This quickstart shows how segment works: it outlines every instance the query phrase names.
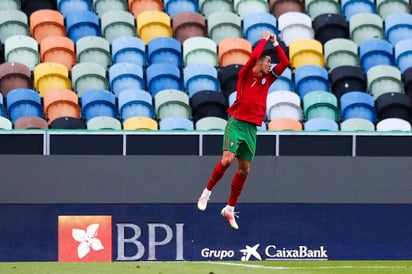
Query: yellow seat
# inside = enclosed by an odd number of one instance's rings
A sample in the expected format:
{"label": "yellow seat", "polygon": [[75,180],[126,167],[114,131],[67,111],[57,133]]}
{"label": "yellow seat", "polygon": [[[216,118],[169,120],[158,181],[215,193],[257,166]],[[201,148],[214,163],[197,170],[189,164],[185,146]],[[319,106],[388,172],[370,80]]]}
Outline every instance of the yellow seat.
{"label": "yellow seat", "polygon": [[137,117],[133,117],[129,118],[123,122],[123,129],[126,130],[158,130],[158,125],[156,121],[156,120],[147,117],[135,116]]}
{"label": "yellow seat", "polygon": [[295,69],[301,66],[306,65],[317,65],[323,67],[325,64],[322,44],[318,40],[312,39],[299,39],[291,42],[289,46],[289,57],[291,64],[292,68]]}
{"label": "yellow seat", "polygon": [[171,20],[168,14],[164,12],[159,11],[155,11],[145,11],[136,16],[137,28],[137,33],[140,38],[147,44],[154,38],[161,37],[173,37],[173,31],[171,25]]}
{"label": "yellow seat", "polygon": [[218,53],[219,63],[222,68],[229,65],[236,64],[244,65],[247,61],[252,51],[252,47],[251,43],[247,40],[243,38],[239,38],[235,37],[236,38],[226,38],[222,40],[218,45]]}
{"label": "yellow seat", "polygon": [[52,62],[59,63],[65,65],[68,70],[70,71],[72,67],[76,62],[76,56],[74,42],[67,37],[59,36],[49,36],[41,40],[40,47],[40,54],[42,62]]}
{"label": "yellow seat", "polygon": [[33,71],[34,79],[34,87],[40,94],[42,98],[48,90],[55,89],[71,89],[71,82],[69,77],[69,73],[67,69],[64,65],[58,63],[48,62],[44,62],[46,63],[41,63],[36,66]]}

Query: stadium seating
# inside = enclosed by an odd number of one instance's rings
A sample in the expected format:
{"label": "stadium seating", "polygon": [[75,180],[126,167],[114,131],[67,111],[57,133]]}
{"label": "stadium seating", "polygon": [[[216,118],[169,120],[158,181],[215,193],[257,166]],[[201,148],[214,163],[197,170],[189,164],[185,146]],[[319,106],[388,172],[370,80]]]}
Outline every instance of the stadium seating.
{"label": "stadium seating", "polygon": [[341,131],[375,131],[375,124],[372,122],[368,120],[360,118],[350,118],[340,123],[340,127]]}
{"label": "stadium seating", "polygon": [[382,94],[377,98],[375,102],[377,117],[379,121],[390,118],[397,118],[405,120],[410,122],[412,112],[411,103],[408,95],[402,93],[392,92],[388,92],[383,94]]}
{"label": "stadium seating", "polygon": [[16,35],[29,35],[29,27],[28,18],[26,14],[19,10],[0,10],[0,40],[3,44],[9,37]]}
{"label": "stadium seating", "polygon": [[71,81],[73,90],[77,93],[80,98],[85,91],[93,89],[108,89],[109,87],[108,81],[106,77],[106,70],[101,65],[94,63],[89,63],[86,62],[82,63],[78,63],[72,67],[71,74]]}
{"label": "stadium seating", "polygon": [[126,11],[122,10],[111,10],[106,12],[100,16],[100,28],[102,36],[110,43],[111,43],[117,38],[128,36],[136,36],[136,30],[135,19],[132,14]]}
{"label": "stadium seating", "polygon": [[359,64],[358,47],[352,40],[343,38],[335,38],[328,41],[324,43],[324,52],[325,64],[329,72],[330,72],[337,67],[344,66],[358,66]]}
{"label": "stadium seating", "polygon": [[183,12],[198,12],[199,9],[198,4],[198,0],[164,0],[164,11],[168,14],[170,18],[172,18],[177,14]]}
{"label": "stadium seating", "polygon": [[123,129],[126,130],[158,130],[158,125],[157,121],[151,118],[145,117],[133,117],[128,119],[123,122]]}
{"label": "stadium seating", "polygon": [[304,1],[298,0],[270,0],[269,2],[270,10],[271,14],[272,14],[277,18],[278,18],[283,14],[289,12],[305,12]]}
{"label": "stadium seating", "polygon": [[406,13],[410,12],[411,8],[409,5],[409,1],[407,0],[376,0],[376,12],[385,20],[388,15],[399,13]]}
{"label": "stadium seating", "polygon": [[7,97],[8,92],[15,89],[20,88],[27,88],[31,89],[33,86],[31,77],[31,73],[28,67],[24,65],[19,63],[7,62],[0,64],[0,90],[3,97]]}
{"label": "stadium seating", "polygon": [[56,89],[71,89],[71,81],[69,77],[69,72],[67,68],[62,64],[51,62],[42,62],[35,67],[33,71],[34,84],[34,88],[39,92],[42,98],[49,90]]}
{"label": "stadium seating", "polygon": [[36,40],[32,37],[24,35],[15,35],[6,39],[4,46],[4,53],[6,62],[13,62],[22,64],[26,66],[31,70],[33,70],[35,66],[40,63],[40,58],[39,45]]}
{"label": "stadium seating", "polygon": [[199,36],[204,37],[208,36],[207,35],[207,30],[206,21],[205,17],[201,14],[194,12],[182,12],[175,14],[172,18],[172,22],[173,34],[174,38],[178,40],[182,45],[187,38]]}
{"label": "stadium seating", "polygon": [[338,102],[336,96],[332,93],[325,91],[315,91],[308,93],[304,96],[302,100],[303,104],[303,112],[306,120],[308,121],[315,118],[324,118],[329,119],[333,121],[339,121],[339,115]]}
{"label": "stadium seating", "polygon": [[213,91],[204,90],[197,93],[191,98],[191,103],[193,122],[195,123],[199,120],[205,117],[219,117],[227,120],[226,105],[226,100],[223,94],[219,92]]}
{"label": "stadium seating", "polygon": [[44,113],[48,120],[50,126],[54,120],[58,118],[70,117],[75,118],[81,118],[81,111],[77,94],[70,90],[66,89],[51,89],[45,93],[43,97],[43,103]]}
{"label": "stadium seating", "polygon": [[[127,1],[121,0],[93,0],[93,10],[98,14],[101,19],[102,15],[106,13],[106,12],[115,11],[128,11],[128,5]],[[119,20],[121,19],[120,17]]]}
{"label": "stadium seating", "polygon": [[183,55],[184,65],[187,66],[193,64],[208,64],[212,66],[217,66],[218,62],[217,43],[213,40],[207,37],[192,37],[185,40],[183,44]]}
{"label": "stadium seating", "polygon": [[376,131],[393,131],[406,132],[410,132],[411,130],[411,125],[409,121],[398,118],[389,118],[379,121],[376,125]]}
{"label": "stadium seating", "polygon": [[319,117],[321,118],[314,118],[309,120],[305,122],[304,123],[303,127],[305,131],[337,131],[339,130],[339,126],[337,122],[333,120],[327,118],[323,118]]}
{"label": "stadium seating", "polygon": [[394,57],[396,65],[400,70],[402,74],[408,69],[412,67],[412,38],[408,39],[405,39],[401,40],[395,44],[394,49]]}
{"label": "stadium seating", "polygon": [[380,16],[374,13],[358,13],[354,15],[349,19],[349,34],[351,39],[359,46],[363,42],[370,39],[376,38],[380,39],[384,39],[385,34],[384,36],[383,20]]}
{"label": "stadium seating", "polygon": [[18,118],[30,116],[33,117],[43,117],[42,103],[39,93],[32,89],[26,88],[16,88],[7,93],[6,99],[7,107],[7,112],[9,117],[13,124],[14,124]]}
{"label": "stadium seating", "polygon": [[391,66],[394,65],[393,48],[392,44],[387,41],[383,39],[370,39],[366,40],[359,45],[359,53],[360,65],[366,73],[371,67],[378,65],[387,65]]}
{"label": "stadium seating", "polygon": [[264,31],[268,31],[277,35],[278,35],[277,22],[276,17],[269,13],[265,12],[255,12],[244,16],[242,19],[243,33],[243,37],[250,42],[251,46],[255,46],[261,39],[262,34]]}
{"label": "stadium seating", "polygon": [[372,0],[343,0],[339,3],[341,3],[341,7],[342,15],[343,13],[348,21],[349,21],[353,15],[360,13],[371,13],[375,14],[376,13],[376,9],[375,2]]}
{"label": "stadium seating", "polygon": [[188,94],[189,94],[189,98],[192,98],[194,94],[204,90],[217,91],[217,93],[220,89],[220,83],[219,83],[217,70],[212,66],[205,64],[195,64],[187,66],[183,69],[183,75],[184,87]]}
{"label": "stadium seating", "polygon": [[367,86],[368,90],[374,97],[376,99],[382,94],[389,92],[395,92],[402,93],[404,92],[403,88],[403,84],[400,72],[398,68],[394,66],[384,65],[378,65],[369,69],[366,74],[367,78]]}
{"label": "stadium seating", "polygon": [[163,11],[163,1],[161,0],[128,0],[128,8],[129,10],[134,16],[135,17],[146,11]]}
{"label": "stadium seating", "polygon": [[221,11],[219,12],[215,12],[211,14],[207,17],[208,36],[214,41],[218,44],[222,39],[233,37],[237,37],[241,38],[243,34],[242,27],[242,20],[240,16],[233,12],[225,12]]}
{"label": "stadium seating", "polygon": [[306,65],[300,67],[295,70],[294,77],[296,91],[300,96],[302,98],[307,94],[314,91],[330,91],[330,85],[327,70],[323,67],[315,65]]}
{"label": "stadium seating", "polygon": [[76,13],[76,12],[91,11],[92,9],[92,4],[90,0],[57,0],[57,10],[63,14],[65,16],[69,13],[73,12]]}
{"label": "stadium seating", "polygon": [[332,70],[329,77],[331,86],[331,91],[339,98],[347,92],[354,91],[367,91],[367,84],[366,75],[361,67],[357,66],[339,66]]}
{"label": "stadium seating", "polygon": [[340,97],[340,110],[342,122],[349,119],[357,118],[367,120],[374,123],[376,118],[375,104],[373,96],[365,92],[361,91],[351,91],[346,93]]}
{"label": "stadium seating", "polygon": [[222,67],[218,70],[218,76],[220,83],[220,88],[223,93],[227,98],[234,90],[235,92],[238,78],[238,73],[243,66],[244,65],[235,64]]}
{"label": "stadium seating", "polygon": [[305,3],[305,10],[306,12],[312,19],[313,20],[319,16],[325,14],[340,14],[341,10],[339,1],[337,0],[306,0]]}
{"label": "stadium seating", "polygon": [[147,44],[153,39],[157,37],[171,37],[173,36],[171,24],[171,19],[166,12],[159,11],[149,10],[140,13],[136,16],[137,32],[138,36]]}
{"label": "stadium seating", "polygon": [[66,28],[63,15],[59,12],[55,10],[46,9],[42,9],[36,11],[32,13],[29,19],[30,29],[30,35],[37,40],[39,44],[43,38],[50,36],[66,36]]}
{"label": "stadium seating", "polygon": [[191,109],[189,101],[189,96],[184,91],[172,89],[166,89],[159,92],[154,96],[154,100],[156,117],[160,120],[169,117],[182,117],[187,119],[191,119]]}
{"label": "stadium seating", "polygon": [[281,90],[294,91],[295,89],[294,82],[292,78],[292,72],[290,68],[286,68],[284,71],[270,87],[269,89],[269,93],[274,91]]}
{"label": "stadium seating", "polygon": [[234,0],[233,4],[234,12],[240,16],[242,18],[250,14],[257,13],[265,13],[269,12],[269,4],[267,0]]}
{"label": "stadium seating", "polygon": [[387,40],[394,45],[401,40],[406,39],[412,38],[412,14],[408,13],[395,13],[386,17],[384,21],[384,31],[386,40]]}
{"label": "stadium seating", "polygon": [[41,62],[53,62],[62,64],[70,71],[72,67],[76,62],[76,58],[75,45],[72,40],[66,37],[60,36],[50,36],[43,39],[40,44],[40,58]]}
{"label": "stadium seating", "polygon": [[231,0],[199,0],[199,8],[202,14],[207,18],[208,18],[210,14],[217,12],[232,12],[234,11],[233,6],[233,1]]}
{"label": "stadium seating", "polygon": [[31,14],[37,11],[42,9],[46,9],[57,10],[57,1],[55,0],[21,0],[21,10],[30,18]]}
{"label": "stadium seating", "polygon": [[313,39],[314,37],[314,31],[312,27],[312,21],[309,15],[302,12],[288,12],[281,15],[278,19],[278,28],[280,33],[280,37],[286,44],[288,47],[294,40]]}
{"label": "stadium seating", "polygon": [[113,65],[108,69],[109,83],[110,89],[117,97],[121,91],[128,89],[145,89],[144,73],[142,67],[135,64],[129,63],[118,63]]}
{"label": "stadium seating", "polygon": [[111,65],[112,61],[110,50],[110,44],[105,38],[96,36],[87,36],[79,39],[76,43],[76,50],[77,62],[87,62],[96,63],[102,66],[106,69]]}
{"label": "stadium seating", "polygon": [[20,1],[18,0],[5,0],[0,2],[0,10],[20,10],[21,8]]}
{"label": "stadium seating", "polygon": [[182,73],[178,66],[173,65],[165,63],[156,63],[148,66],[146,70],[146,84],[147,88],[151,93],[153,97],[158,92],[165,89],[177,89],[179,90],[183,88]]}
{"label": "stadium seating", "polygon": [[49,128],[52,129],[76,129],[74,130],[81,129],[86,129],[86,126],[83,119],[69,116],[64,116],[55,119],[49,124]]}
{"label": "stadium seating", "polygon": [[94,12],[90,11],[77,11],[73,12],[65,13],[65,17],[67,36],[72,39],[75,44],[80,38],[88,36],[100,36],[100,24],[99,17]]}
{"label": "stadium seating", "polygon": [[268,124],[268,130],[271,131],[301,131],[303,128],[301,121],[292,119],[290,118],[276,118],[278,119],[271,120]]}
{"label": "stadium seating", "polygon": [[101,116],[107,117],[111,117],[115,118],[117,114],[116,105],[116,100],[115,95],[111,92],[107,90],[99,89],[91,89],[83,93],[81,99],[81,106],[82,116],[86,123],[91,119]]}
{"label": "stadium seating", "polygon": [[112,63],[132,63],[138,65],[142,67],[146,65],[147,59],[146,47],[144,43],[140,38],[129,36],[122,36],[113,40],[111,46]]}
{"label": "stadium seating", "polygon": [[323,67],[325,64],[325,59],[322,44],[318,41],[314,39],[296,39],[291,42],[289,46],[289,57],[292,68],[296,69],[302,66],[309,65],[317,65]]}
{"label": "stadium seating", "polygon": [[24,116],[20,118],[19,118],[14,122],[13,127],[15,129],[44,129],[44,130],[48,129],[48,124],[46,120],[44,118],[35,116]]}
{"label": "stadium seating", "polygon": [[151,40],[147,45],[147,52],[148,60],[149,64],[165,63],[179,67],[183,64],[182,55],[182,47],[181,43],[177,40],[171,37],[158,37]]}
{"label": "stadium seating", "polygon": [[303,114],[301,104],[301,99],[298,94],[292,91],[284,90],[280,90],[278,91],[274,91],[268,94],[267,101],[267,106],[266,115],[269,120],[273,120],[281,118],[287,118],[300,121],[303,120]]}
{"label": "stadium seating", "polygon": [[251,43],[247,40],[242,38],[225,38],[218,43],[218,61],[220,66],[222,67],[234,64],[238,64],[243,65],[247,62],[252,51],[252,47]]}
{"label": "stadium seating", "polygon": [[313,21],[313,27],[315,34],[315,38],[323,44],[332,39],[340,38],[343,39],[349,39],[349,25],[345,18],[342,14],[334,13],[327,13],[317,16]]}
{"label": "stadium seating", "polygon": [[122,128],[121,122],[117,119],[109,116],[98,116],[88,120],[86,124],[86,128],[89,130],[121,130]]}
{"label": "stadium seating", "polygon": [[227,121],[225,119],[217,117],[211,117],[213,116],[209,117],[205,117],[198,120],[195,124],[195,129],[198,130],[203,130],[207,131],[214,130],[224,130],[226,126]]}
{"label": "stadium seating", "polygon": [[152,96],[147,91],[138,89],[127,89],[119,93],[118,98],[118,111],[121,118],[124,121],[132,117],[143,117],[154,118],[154,109],[152,100]]}
{"label": "stadium seating", "polygon": [[159,129],[162,130],[194,130],[194,126],[193,122],[189,119],[184,118],[180,117],[170,117],[162,119],[159,123]]}

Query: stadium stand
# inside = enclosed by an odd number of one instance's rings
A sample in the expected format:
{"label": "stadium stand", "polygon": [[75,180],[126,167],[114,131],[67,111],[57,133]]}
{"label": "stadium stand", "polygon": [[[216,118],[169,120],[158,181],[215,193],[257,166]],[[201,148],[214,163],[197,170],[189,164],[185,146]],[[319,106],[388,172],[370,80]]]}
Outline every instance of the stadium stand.
{"label": "stadium stand", "polygon": [[[305,124],[313,115],[304,108],[304,97],[312,92],[335,97],[339,118],[334,120],[342,125],[342,130],[377,130],[377,122],[384,119],[373,119],[372,107],[377,110],[377,99],[396,94],[412,98],[411,40],[412,36],[411,4],[405,0],[342,0],[272,0],[268,1],[188,0],[182,1],[96,0],[16,1],[10,0],[0,2],[0,39],[1,45],[0,90],[5,99],[8,92],[14,89],[27,89],[37,92],[45,109],[44,95],[51,90],[70,90],[81,104],[84,93],[93,90],[104,90],[113,94],[116,111],[120,111],[119,96],[125,90],[141,91],[146,95],[144,100],[134,98],[132,105],[137,117],[149,117],[156,122],[147,128],[181,128],[175,122],[160,126],[159,121],[170,117],[181,117],[192,122],[188,128],[207,130],[221,129],[228,115],[222,111],[234,100],[238,73],[265,29],[275,33],[291,60],[291,65],[270,88],[269,93],[297,94],[301,101],[294,118],[305,129],[331,130],[335,125],[324,126],[322,122]],[[102,128],[121,129],[132,116],[103,115],[88,127],[87,122],[95,117],[83,117],[84,115],[64,115],[58,128]],[[196,93],[219,95],[218,103],[201,101],[200,105],[219,105],[217,114],[207,119],[199,118],[199,99],[192,100]],[[262,128],[290,128],[285,121],[268,124],[283,112],[270,98],[268,102],[268,114]],[[35,128],[44,128],[40,115],[27,115],[21,126],[28,129],[32,120]],[[129,128],[141,128],[140,123],[148,124],[144,121],[130,120]],[[14,123],[20,118],[6,110],[5,116]],[[73,119],[84,120],[82,125]],[[275,54],[271,62],[277,62]],[[380,125],[378,129],[390,127]]]}

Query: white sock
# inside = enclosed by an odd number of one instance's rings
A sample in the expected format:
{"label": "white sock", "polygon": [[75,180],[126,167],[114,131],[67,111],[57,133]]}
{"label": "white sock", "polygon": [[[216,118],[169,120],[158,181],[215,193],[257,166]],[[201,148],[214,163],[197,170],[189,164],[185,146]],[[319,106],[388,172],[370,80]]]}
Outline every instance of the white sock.
{"label": "white sock", "polygon": [[206,188],[205,188],[202,193],[201,196],[204,197],[209,198],[210,197],[212,192]]}
{"label": "white sock", "polygon": [[225,207],[228,212],[233,213],[234,211],[234,207],[232,206],[226,205],[226,207]]}

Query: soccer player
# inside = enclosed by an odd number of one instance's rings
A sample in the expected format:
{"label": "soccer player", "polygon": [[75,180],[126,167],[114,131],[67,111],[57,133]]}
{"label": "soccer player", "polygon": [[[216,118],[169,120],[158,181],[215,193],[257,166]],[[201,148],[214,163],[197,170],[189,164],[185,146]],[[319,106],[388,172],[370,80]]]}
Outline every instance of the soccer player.
{"label": "soccer player", "polygon": [[[240,70],[238,74],[236,101],[227,109],[230,116],[227,122],[224,133],[223,144],[223,151],[221,159],[215,166],[206,185],[199,198],[197,204],[199,210],[205,211],[213,189],[225,173],[227,169],[233,162],[236,156],[237,160],[237,169],[233,177],[231,184],[231,189],[227,205],[221,211],[221,215],[226,218],[230,225],[234,229],[239,229],[238,225],[235,219],[235,214],[234,210],[242,191],[253,161],[255,153],[257,130],[257,126],[261,125],[265,117],[267,96],[270,85],[276,80],[289,65],[290,63],[283,49],[280,47],[275,35],[265,30],[262,35],[262,39],[258,42],[245,65]],[[271,68],[271,58],[269,52],[263,52],[269,40],[272,44],[280,62]]]}

